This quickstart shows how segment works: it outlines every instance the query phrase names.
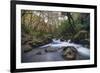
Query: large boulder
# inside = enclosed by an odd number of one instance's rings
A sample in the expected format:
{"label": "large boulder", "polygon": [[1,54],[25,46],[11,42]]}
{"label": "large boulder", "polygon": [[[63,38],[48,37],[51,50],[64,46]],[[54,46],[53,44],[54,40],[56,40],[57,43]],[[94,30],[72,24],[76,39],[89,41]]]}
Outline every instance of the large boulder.
{"label": "large boulder", "polygon": [[75,47],[71,46],[67,46],[69,47],[65,47],[63,50],[63,54],[62,54],[65,60],[75,60],[77,57],[78,53]]}
{"label": "large boulder", "polygon": [[22,33],[21,36],[21,44],[22,52],[28,52],[32,50],[32,37],[29,35],[25,33]]}
{"label": "large boulder", "polygon": [[28,44],[23,45],[21,46],[22,50],[22,52],[27,52],[33,49],[32,48],[29,44]]}

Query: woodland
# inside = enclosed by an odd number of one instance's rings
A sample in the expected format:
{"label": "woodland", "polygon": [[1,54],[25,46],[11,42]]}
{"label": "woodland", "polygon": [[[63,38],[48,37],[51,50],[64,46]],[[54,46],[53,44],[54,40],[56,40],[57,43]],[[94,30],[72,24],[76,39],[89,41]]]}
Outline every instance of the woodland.
{"label": "woodland", "polygon": [[62,41],[66,41],[70,39],[72,43],[73,42],[78,44],[82,44],[85,47],[89,48],[90,42],[90,14],[88,13],[71,12],[67,12],[53,11],[46,11],[30,10],[21,10],[21,43],[22,51],[25,52],[26,52],[30,51],[35,48],[49,43],[52,42],[52,39],[60,39]]}

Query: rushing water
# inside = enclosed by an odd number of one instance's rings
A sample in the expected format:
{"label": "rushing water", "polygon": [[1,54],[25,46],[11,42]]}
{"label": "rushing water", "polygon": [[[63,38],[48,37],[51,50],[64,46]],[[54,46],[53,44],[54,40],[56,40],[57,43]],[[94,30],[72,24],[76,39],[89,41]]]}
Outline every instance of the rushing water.
{"label": "rushing water", "polygon": [[82,54],[88,56],[86,57],[90,57],[90,52],[89,48],[83,47],[82,45],[73,43],[69,43],[72,41],[70,40],[66,41],[62,41],[59,39],[52,39],[52,42],[46,45],[40,47],[40,48],[44,48],[49,46],[53,48],[59,48],[63,47],[72,46],[76,48],[78,52]]}
{"label": "rushing water", "polygon": [[[66,41],[62,41],[59,39],[52,39],[52,42],[43,46],[37,47],[39,48],[34,49],[31,51],[27,53],[22,53],[22,62],[38,62],[53,61],[64,61],[64,58],[62,56],[62,52],[61,52],[63,49],[63,47],[72,46],[76,48],[78,52],[78,58],[75,60],[85,60],[90,58],[90,52],[89,48],[86,48],[79,44],[71,43],[71,40]],[[51,50],[52,49],[57,49],[57,51],[51,52],[45,52],[45,48],[46,50],[49,46]]]}

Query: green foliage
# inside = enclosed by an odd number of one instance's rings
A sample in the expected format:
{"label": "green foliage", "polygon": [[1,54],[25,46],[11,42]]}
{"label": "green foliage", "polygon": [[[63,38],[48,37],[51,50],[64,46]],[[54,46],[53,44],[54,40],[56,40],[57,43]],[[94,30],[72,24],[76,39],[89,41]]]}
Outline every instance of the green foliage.
{"label": "green foliage", "polygon": [[[34,14],[33,12],[33,15],[31,10],[30,12],[32,13],[28,13],[28,11],[23,11],[22,14],[21,20],[22,19],[21,25],[21,29],[22,33],[24,33],[30,36],[31,37],[33,38],[29,39],[32,41],[32,45],[36,46],[37,45],[41,45],[49,42],[53,39],[51,38],[58,38],[66,40],[70,39],[76,41],[82,40],[89,39],[90,21],[89,23],[90,19],[90,18],[89,14],[73,13],[72,12],[72,16],[70,12],[70,16],[67,18],[69,19],[63,20],[62,19],[60,25],[56,23],[58,23],[58,21],[56,21],[57,19],[54,21],[52,19],[54,15],[54,14],[51,13],[49,17],[48,15],[49,21],[47,22],[45,22],[45,19],[44,14],[46,14],[41,12],[41,14],[39,15]],[[82,37],[83,33],[82,31],[83,31],[87,32],[83,34],[85,35],[88,35],[88,37],[83,36]],[[66,17],[66,14],[65,15]],[[26,37],[27,39],[27,36]]]}
{"label": "green foliage", "polygon": [[22,32],[27,33],[25,34],[30,34],[30,36],[33,32],[32,33],[33,30],[31,26],[22,24],[21,27]]}
{"label": "green foliage", "polygon": [[65,40],[72,39],[73,35],[73,31],[74,31],[72,28],[71,24],[69,24],[68,20],[66,20],[62,22],[58,29],[59,31],[58,30],[60,38],[65,39]]}

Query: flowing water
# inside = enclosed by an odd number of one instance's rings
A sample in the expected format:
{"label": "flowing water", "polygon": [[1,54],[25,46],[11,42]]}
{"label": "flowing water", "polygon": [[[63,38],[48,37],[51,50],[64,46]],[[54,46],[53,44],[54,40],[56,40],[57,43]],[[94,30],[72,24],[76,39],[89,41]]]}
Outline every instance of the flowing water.
{"label": "flowing water", "polygon": [[[78,52],[78,58],[75,60],[85,60],[90,58],[90,49],[88,48],[86,48],[79,44],[71,43],[71,40],[66,41],[62,41],[59,39],[52,39],[52,42],[48,44],[44,45],[32,50],[33,51],[31,51],[27,53],[23,53],[22,56],[22,62],[37,62],[52,61],[63,61],[64,60],[62,56],[62,53],[63,47],[72,46],[76,48]],[[45,52],[45,48],[46,50],[49,46],[51,49],[56,49],[56,51],[52,52]]]}

